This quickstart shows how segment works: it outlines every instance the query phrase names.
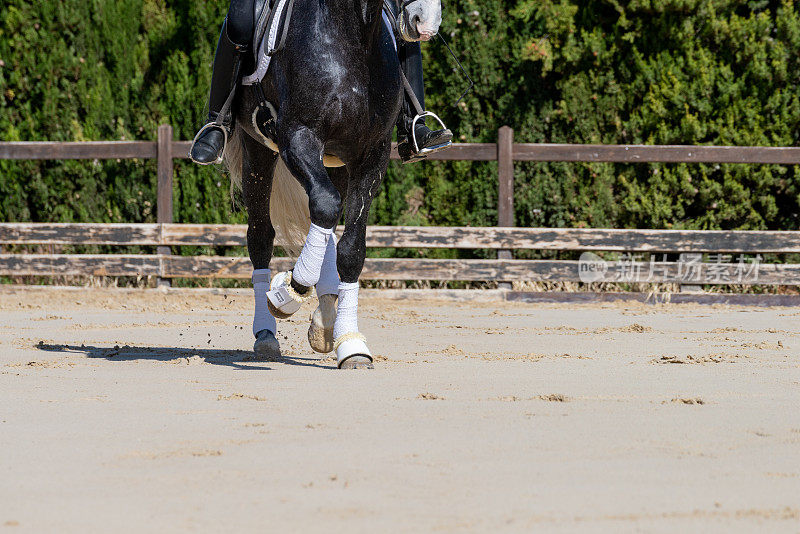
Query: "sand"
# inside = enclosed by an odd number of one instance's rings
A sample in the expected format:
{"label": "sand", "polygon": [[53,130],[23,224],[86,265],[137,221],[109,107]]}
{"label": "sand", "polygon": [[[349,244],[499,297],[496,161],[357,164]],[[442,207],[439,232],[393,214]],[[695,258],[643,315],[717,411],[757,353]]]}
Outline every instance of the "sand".
{"label": "sand", "polygon": [[287,357],[283,363],[250,362],[250,299],[246,291],[223,294],[104,290],[50,291],[0,289],[0,532],[754,532],[800,532],[800,309],[638,304],[564,305],[388,300],[373,292],[363,300],[361,326],[377,356],[375,372],[336,371],[333,359],[312,354],[305,337],[310,307],[281,324],[280,339]]}

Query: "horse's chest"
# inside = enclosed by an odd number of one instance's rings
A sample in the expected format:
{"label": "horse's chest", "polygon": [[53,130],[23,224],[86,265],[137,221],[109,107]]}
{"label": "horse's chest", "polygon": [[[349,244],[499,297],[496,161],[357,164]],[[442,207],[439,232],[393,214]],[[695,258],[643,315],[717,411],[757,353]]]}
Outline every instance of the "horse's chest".
{"label": "horse's chest", "polygon": [[[346,81],[338,85],[337,89],[330,93],[323,106],[317,108],[321,119],[334,130],[351,132],[359,136],[368,133],[374,134],[375,129],[385,129],[386,124],[393,123],[397,110],[397,104],[399,100],[396,95],[391,95],[391,88],[377,87],[370,87],[360,82]],[[345,126],[344,130],[337,126]]]}

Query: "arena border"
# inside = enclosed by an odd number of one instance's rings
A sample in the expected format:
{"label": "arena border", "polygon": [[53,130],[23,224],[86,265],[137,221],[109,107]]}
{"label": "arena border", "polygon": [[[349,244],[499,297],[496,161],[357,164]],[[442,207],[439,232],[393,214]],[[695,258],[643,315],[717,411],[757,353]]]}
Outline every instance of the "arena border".
{"label": "arena border", "polygon": [[[405,300],[417,301],[430,300],[452,302],[548,304],[638,304],[661,305],[677,304],[738,306],[743,307],[800,307],[800,295],[709,293],[653,293],[631,292],[539,292],[498,289],[474,290],[424,289],[362,289],[360,295],[366,299]],[[39,292],[82,292],[93,289],[113,291],[121,295],[134,293],[151,294],[198,294],[252,296],[252,290],[248,288],[178,288],[170,287],[148,288],[110,288],[79,286],[55,286],[6,284],[0,286],[0,295]]]}
{"label": "arena border", "polygon": [[[516,228],[514,214],[514,162],[718,163],[792,165],[800,164],[800,147],[653,145],[588,145],[515,143],[515,132],[510,126],[499,127],[496,143],[455,143],[449,150],[431,156],[431,160],[496,162],[498,171],[497,226],[484,228],[370,227],[367,235],[380,229],[384,235],[377,248],[459,248],[496,250],[496,259],[420,259],[412,263],[402,258],[368,258],[362,278],[370,280],[408,280],[495,281],[501,290],[512,291],[514,280],[541,281],[579,281],[580,262],[514,259],[514,249],[602,251],[673,253],[696,259],[700,253],[797,253],[800,249],[799,231],[644,230],[565,228]],[[231,225],[201,225],[173,224],[174,160],[187,158],[191,141],[175,141],[172,125],[161,124],[155,141],[33,142],[0,142],[0,160],[157,159],[157,215],[155,224],[0,223],[0,242],[23,245],[90,244],[132,245],[134,241],[156,247],[157,255],[28,254],[0,254],[0,270],[6,276],[154,276],[159,286],[168,287],[179,278],[250,278],[251,267],[247,261],[222,257],[174,255],[173,248],[191,244],[206,246],[241,246],[245,233]],[[624,279],[628,282],[676,283],[691,296],[702,285],[730,284],[720,273],[734,272],[744,264],[714,263],[715,273],[687,282],[680,278],[680,263],[666,261],[645,263],[631,261],[630,268],[641,274],[641,267],[651,266],[644,279]],[[762,285],[800,285],[800,264],[771,264],[757,284]],[[417,235],[411,242],[402,243],[408,233]],[[705,295],[701,301],[716,301],[720,297]],[[221,226],[227,226],[227,235],[217,235]],[[653,277],[656,266],[663,273],[661,277]],[[283,265],[272,269],[286,270],[292,267]],[[394,145],[392,159],[399,158]]]}

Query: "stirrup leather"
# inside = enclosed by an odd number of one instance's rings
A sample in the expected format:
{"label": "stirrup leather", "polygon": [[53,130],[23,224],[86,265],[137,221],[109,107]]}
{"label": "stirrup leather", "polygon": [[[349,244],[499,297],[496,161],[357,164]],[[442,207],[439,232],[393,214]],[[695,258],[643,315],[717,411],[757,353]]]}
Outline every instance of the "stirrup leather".
{"label": "stirrup leather", "polygon": [[[227,146],[229,137],[229,129],[225,126],[216,122],[209,122],[200,129],[194,138],[191,144],[188,155],[190,160],[199,165],[215,165],[223,162],[225,150]],[[203,133],[212,128],[217,128],[222,130],[224,138],[222,150],[216,160],[212,162],[201,162],[196,160],[191,156],[195,145],[198,140],[202,135]]]}

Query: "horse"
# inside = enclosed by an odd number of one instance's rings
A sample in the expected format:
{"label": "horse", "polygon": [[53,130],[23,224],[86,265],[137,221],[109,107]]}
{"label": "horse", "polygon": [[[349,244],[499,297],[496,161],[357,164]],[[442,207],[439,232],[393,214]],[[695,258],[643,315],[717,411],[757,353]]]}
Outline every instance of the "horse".
{"label": "horse", "polygon": [[[335,350],[339,369],[373,369],[373,356],[358,328],[358,287],[366,256],[366,228],[372,200],[378,192],[389,163],[393,130],[401,109],[404,88],[395,37],[382,16],[383,0],[296,0],[284,48],[273,56],[269,71],[257,87],[244,87],[237,95],[234,110],[237,126],[227,144],[224,160],[231,177],[232,192],[239,189],[248,215],[247,248],[252,263],[255,300],[253,332],[256,337],[254,348],[257,359],[272,360],[281,359],[275,317],[287,318],[313,297],[313,285],[320,300],[309,327],[309,342],[315,351],[327,354]],[[435,36],[441,22],[441,0],[406,0],[401,7],[405,33],[416,31],[421,40]],[[271,278],[269,267],[276,237],[298,256],[294,269]],[[254,123],[264,99],[275,112],[274,139],[267,139]],[[344,216],[344,230],[338,244],[334,229]]]}

